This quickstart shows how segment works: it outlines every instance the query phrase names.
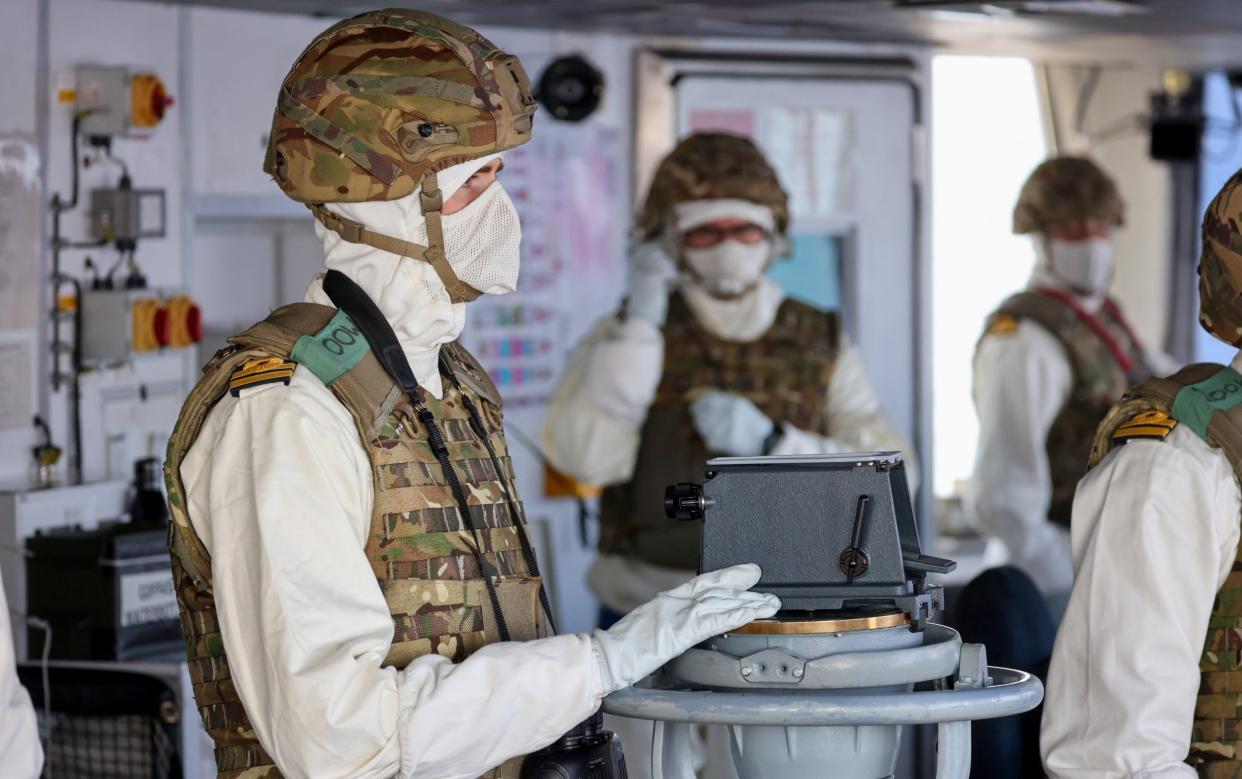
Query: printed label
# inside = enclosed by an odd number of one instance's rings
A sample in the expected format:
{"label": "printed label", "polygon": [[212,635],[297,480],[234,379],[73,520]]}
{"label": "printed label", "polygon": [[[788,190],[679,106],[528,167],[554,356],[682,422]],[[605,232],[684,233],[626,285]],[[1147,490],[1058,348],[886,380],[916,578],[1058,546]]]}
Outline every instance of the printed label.
{"label": "printed label", "polygon": [[170,570],[165,569],[149,572],[125,574],[121,575],[119,584],[120,602],[120,623],[122,628],[143,624],[178,619],[179,613]]}

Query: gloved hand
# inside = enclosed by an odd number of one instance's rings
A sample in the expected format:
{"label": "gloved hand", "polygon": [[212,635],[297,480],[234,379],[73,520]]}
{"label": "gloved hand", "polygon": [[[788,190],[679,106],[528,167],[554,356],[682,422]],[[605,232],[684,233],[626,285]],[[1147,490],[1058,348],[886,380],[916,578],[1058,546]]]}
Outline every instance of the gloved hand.
{"label": "gloved hand", "polygon": [[747,592],[760,580],[761,570],[756,564],[744,564],[701,575],[637,608],[606,631],[595,630],[592,637],[592,651],[598,666],[602,683],[601,697],[641,680],[668,662],[706,639],[776,613],[781,605],[775,595]]}
{"label": "gloved hand", "polygon": [[690,410],[695,427],[709,450],[732,456],[755,456],[763,453],[765,441],[775,428],[774,422],[769,418],[749,399],[736,394],[715,390],[707,390],[691,403]]}
{"label": "gloved hand", "polygon": [[658,328],[662,327],[666,320],[669,295],[678,276],[676,263],[659,242],[649,241],[637,245],[631,250],[627,270],[627,293],[626,312],[628,317],[644,320]]}

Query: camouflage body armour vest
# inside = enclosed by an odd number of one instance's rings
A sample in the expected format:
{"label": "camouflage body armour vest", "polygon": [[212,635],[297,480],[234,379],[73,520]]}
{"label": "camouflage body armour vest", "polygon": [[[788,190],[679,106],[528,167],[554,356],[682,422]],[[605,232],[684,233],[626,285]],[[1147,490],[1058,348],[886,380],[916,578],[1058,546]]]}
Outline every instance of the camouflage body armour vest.
{"label": "camouflage body armour vest", "polygon": [[[1179,424],[1183,424],[1225,455],[1236,476],[1242,483],[1242,376],[1221,365],[1193,364],[1166,379],[1152,379],[1130,390],[1100,425],[1090,463],[1092,467],[1116,447],[1132,440],[1163,440]],[[1228,575],[1215,598],[1200,663],[1201,678],[1187,761],[1205,779],[1233,779],[1242,775],[1242,641],[1242,545]]]}
{"label": "camouflage body armour vest", "polygon": [[665,517],[662,501],[666,485],[681,481],[702,481],[705,461],[712,456],[696,431],[688,407],[698,391],[711,388],[736,393],[752,400],[770,419],[823,435],[829,434],[825,405],[839,344],[839,321],[836,315],[788,298],[781,304],[771,328],[757,340],[746,343],[729,342],[709,334],[699,325],[681,295],[673,294],[663,332],[665,342],[663,375],[640,435],[640,445],[633,476],[630,482],[606,488],[601,498],[601,553],[638,558],[653,565],[680,570],[697,570],[701,532],[697,523],[674,522]]}
{"label": "camouflage body armour vest", "polygon": [[[231,346],[216,354],[184,406],[170,442],[165,471],[171,508],[170,537],[174,576],[196,701],[206,729],[213,740],[220,779],[267,779],[281,775],[259,743],[233,684],[216,617],[209,556],[190,523],[179,469],[212,406],[243,376],[299,361],[323,379],[352,416],[373,468],[374,508],[365,550],[393,617],[393,642],[383,665],[403,668],[415,658],[435,652],[459,662],[483,645],[501,640],[475,551],[475,537],[469,532],[410,400],[389,377],[347,315],[326,306],[302,303],[279,308],[261,323],[230,339]],[[540,579],[531,576],[524,561],[518,528],[504,495],[507,488],[519,516],[522,512],[503,431],[499,397],[483,369],[458,345],[443,346],[446,361],[462,387],[447,379],[441,401],[424,392],[424,403],[434,415],[446,441],[450,460],[467,494],[481,553],[498,575],[496,590],[512,640],[530,640],[548,633],[539,600]],[[498,474],[483,442],[471,428],[462,395],[476,403],[501,466]],[[517,779],[520,757],[488,773],[489,779]],[[316,350],[333,336],[345,357],[326,361]],[[340,359],[357,361],[348,368]]]}
{"label": "camouflage body armour vest", "polygon": [[[1097,425],[1128,387],[1150,376],[1141,346],[1113,301],[1107,300],[1094,315],[1081,313],[1057,291],[1025,291],[1010,297],[989,318],[986,333],[1005,333],[1019,320],[1028,319],[1040,325],[1060,343],[1070,361],[1073,378],[1069,396],[1053,422],[1045,442],[1053,489],[1047,519],[1068,526],[1077,483],[1085,474]],[[1103,334],[1092,328],[1092,320],[1103,330]]]}

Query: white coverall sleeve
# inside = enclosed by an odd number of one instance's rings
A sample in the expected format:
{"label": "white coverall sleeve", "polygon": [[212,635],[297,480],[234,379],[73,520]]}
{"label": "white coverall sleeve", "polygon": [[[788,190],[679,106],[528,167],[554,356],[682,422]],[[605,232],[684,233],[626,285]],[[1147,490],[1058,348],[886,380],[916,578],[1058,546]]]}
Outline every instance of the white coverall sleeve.
{"label": "white coverall sleeve", "polygon": [[0,581],[0,774],[11,779],[35,779],[41,775],[44,757],[39,737],[36,717],[29,695],[18,679],[16,671],[16,660],[8,607],[1,579]]}
{"label": "white coverall sleeve", "polygon": [[1196,771],[1185,763],[1200,680],[1199,663],[1215,595],[1232,567],[1237,547],[1242,496],[1225,458],[1182,425],[1164,441],[1132,441],[1113,452],[1080,482],[1073,509],[1073,555],[1077,577],[1053,653],[1042,724],[1041,750],[1047,773],[1054,779],[1195,779]]}
{"label": "white coverall sleeve", "polygon": [[1071,391],[1072,371],[1063,349],[1051,334],[1035,323],[1022,320],[1012,334],[986,334],[979,345],[974,364],[974,397],[979,423],[979,437],[973,474],[965,498],[967,510],[982,527],[995,534],[1007,545],[1011,562],[1029,574],[1044,595],[1070,591],[1073,581],[1068,532],[1048,520],[1047,514],[1053,493],[1046,446],[1047,435]]}
{"label": "white coverall sleeve", "polygon": [[601,320],[570,354],[565,371],[549,405],[542,435],[545,452],[553,465],[581,482],[602,487],[627,481],[632,475],[640,443],[640,433],[663,372],[664,341],[661,332],[648,322],[632,318],[625,321],[610,316]]}
{"label": "white coverall sleeve", "polygon": [[866,372],[859,351],[843,334],[837,362],[827,394],[826,409],[831,436],[823,436],[797,428],[787,423],[782,424],[782,436],[772,451],[773,455],[828,454],[847,452],[898,451],[904,454],[911,491],[918,489],[917,459],[912,446],[895,431],[881,409],[879,400]]}
{"label": "white coverall sleeve", "polygon": [[544,746],[590,714],[598,706],[596,673],[589,637],[569,636],[486,647],[458,665],[441,656],[420,657],[403,670],[380,667],[390,647],[394,624],[364,551],[373,497],[369,464],[346,410],[315,377],[299,367],[290,386],[268,385],[218,403],[182,466],[192,518],[212,557],[215,601],[234,682],[260,741],[287,777],[475,777],[506,759]]}

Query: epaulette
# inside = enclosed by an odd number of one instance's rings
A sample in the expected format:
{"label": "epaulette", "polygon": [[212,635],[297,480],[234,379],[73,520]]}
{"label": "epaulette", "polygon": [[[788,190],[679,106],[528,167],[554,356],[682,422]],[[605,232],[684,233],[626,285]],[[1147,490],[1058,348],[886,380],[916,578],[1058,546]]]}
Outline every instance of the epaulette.
{"label": "epaulette", "polygon": [[289,384],[297,363],[277,357],[264,357],[247,361],[233,371],[229,381],[229,393],[235,397],[239,397],[242,390],[271,383],[280,382],[286,385]]}
{"label": "epaulette", "polygon": [[1019,325],[1019,321],[1017,317],[1007,314],[999,314],[992,318],[986,329],[986,335],[1006,336],[1014,334],[1017,330]]}
{"label": "epaulette", "polygon": [[1132,440],[1164,440],[1177,426],[1179,422],[1160,410],[1152,410],[1140,413],[1119,426],[1112,432],[1112,442],[1117,443],[1123,443]]}

